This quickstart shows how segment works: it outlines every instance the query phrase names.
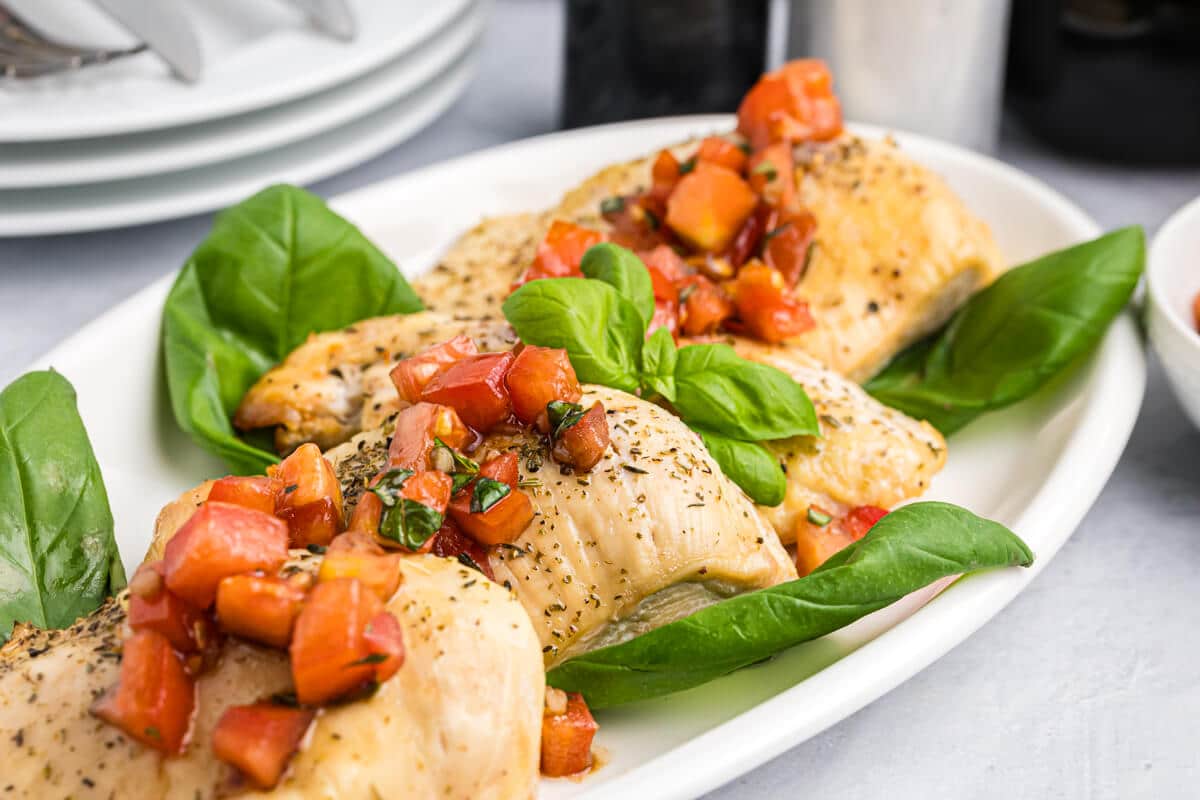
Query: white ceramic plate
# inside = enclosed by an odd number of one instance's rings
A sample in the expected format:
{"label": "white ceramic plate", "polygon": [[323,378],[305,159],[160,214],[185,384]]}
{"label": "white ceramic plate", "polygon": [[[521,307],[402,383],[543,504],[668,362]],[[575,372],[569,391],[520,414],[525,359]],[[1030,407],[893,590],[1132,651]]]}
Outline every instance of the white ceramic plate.
{"label": "white ceramic plate", "polygon": [[[598,741],[612,760],[582,783],[545,781],[544,798],[690,798],[729,780],[856,711],[942,655],[1005,606],[1050,560],[1096,498],[1123,450],[1140,405],[1145,377],[1143,353],[1131,318],[1119,318],[1092,359],[1027,402],[982,419],[951,439],[949,463],[928,496],[953,501],[1010,525],[1033,547],[1039,559],[1031,570],[1011,569],[970,577],[928,602],[935,592],[928,589],[832,635],[794,649],[774,660],[679,695],[601,713]],[[340,197],[334,204],[414,275],[428,267],[439,250],[484,215],[540,208],[554,202],[561,191],[600,167],[697,134],[732,126],[728,117],[695,117],[641,122],[547,136],[494,149],[426,169]],[[157,509],[184,489],[223,470],[176,430],[165,397],[158,350],[159,314],[170,283],[165,279],[138,294],[75,335],[38,364],[55,366],[73,381],[108,485],[125,562],[132,569],[147,547]],[[899,136],[907,152],[945,176],[973,210],[989,221],[1006,255],[1014,263],[1098,234],[1098,227],[1082,211],[1037,181],[997,162],[919,136]],[[1002,668],[1005,653],[996,653],[997,668]]]}
{"label": "white ceramic plate", "polygon": [[[0,83],[0,142],[71,140],[146,131],[217,119],[282,103],[327,89],[369,72],[409,51],[462,12],[470,0],[351,0],[360,33],[353,42],[343,42],[317,32],[291,4],[269,0],[242,3],[225,0],[189,0],[184,5],[202,47],[206,63],[203,78],[192,86],[172,79],[163,63],[150,53],[96,67],[43,78]],[[127,36],[87,0],[7,0],[20,14],[58,37],[87,44],[128,44]]]}
{"label": "white ceramic plate", "polygon": [[121,137],[108,137],[86,141],[18,143],[5,145],[0,151],[0,190],[67,186],[128,179],[155,174],[180,171],[258,153],[315,136],[395,102],[439,76],[476,43],[486,20],[486,3],[470,3],[464,14],[399,58],[362,77],[317,94],[256,112],[205,123]]}
{"label": "white ceramic plate", "polygon": [[401,101],[312,138],[266,152],[191,170],[122,181],[66,187],[0,191],[0,237],[73,232],[127,226],[189,215],[227,206],[274,182],[307,184],[336,173],[374,157],[426,127],[452,104],[468,86],[473,70],[473,52],[460,57],[444,72]]}

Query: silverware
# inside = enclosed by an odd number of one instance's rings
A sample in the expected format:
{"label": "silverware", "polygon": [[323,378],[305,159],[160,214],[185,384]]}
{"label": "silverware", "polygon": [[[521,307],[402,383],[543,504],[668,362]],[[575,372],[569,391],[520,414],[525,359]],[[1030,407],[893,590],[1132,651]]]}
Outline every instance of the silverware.
{"label": "silverware", "polygon": [[345,0],[286,0],[288,2],[304,11],[315,25],[322,30],[340,39],[348,41],[353,39],[357,32],[357,26],[354,14]]}
{"label": "silverware", "polygon": [[203,57],[201,49],[186,15],[174,0],[94,0],[92,1],[120,24],[134,34],[170,66],[176,75],[187,82],[196,82],[203,72]]}
{"label": "silverware", "polygon": [[144,44],[129,48],[119,49],[89,48],[63,44],[45,36],[7,8],[0,6],[0,76],[7,78],[20,78],[37,77],[107,62],[119,58],[143,52],[147,49]]}

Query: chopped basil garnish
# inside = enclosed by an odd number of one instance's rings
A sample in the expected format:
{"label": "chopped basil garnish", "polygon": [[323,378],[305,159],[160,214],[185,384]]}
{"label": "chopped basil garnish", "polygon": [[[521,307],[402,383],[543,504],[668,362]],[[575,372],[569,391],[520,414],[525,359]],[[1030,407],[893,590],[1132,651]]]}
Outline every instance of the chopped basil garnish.
{"label": "chopped basil garnish", "polygon": [[618,213],[624,210],[625,206],[625,199],[620,196],[607,197],[601,201],[600,208],[602,214],[611,214]]}
{"label": "chopped basil garnish", "polygon": [[765,175],[768,181],[773,181],[778,177],[778,172],[775,166],[769,161],[763,161],[751,170],[751,174],[760,174]]}
{"label": "chopped basil garnish", "polygon": [[681,306],[685,304],[690,296],[693,294],[697,287],[695,283],[686,285],[680,289],[678,296],[678,301]]}
{"label": "chopped basil garnish", "polygon": [[456,494],[461,490],[475,478],[475,475],[466,473],[457,473],[452,476],[452,494]]}
{"label": "chopped basil garnish", "polygon": [[833,520],[832,516],[818,510],[814,506],[809,506],[807,512],[807,520],[811,523],[821,527],[828,525]]}
{"label": "chopped basil garnish", "polygon": [[685,175],[693,171],[697,164],[697,159],[693,157],[681,163],[678,170],[680,176]]}
{"label": "chopped basil garnish", "polygon": [[472,493],[470,508],[470,513],[482,513],[487,511],[509,494],[511,490],[508,484],[488,477],[480,477],[476,482]]}
{"label": "chopped basil garnish", "polygon": [[387,654],[381,653],[372,653],[360,659],[350,662],[347,666],[373,665],[382,663],[388,659]]}
{"label": "chopped basil garnish", "polygon": [[413,474],[411,470],[398,469],[387,472],[371,490],[379,497],[384,507],[379,530],[380,536],[398,543],[411,550],[418,550],[438,531],[444,520],[443,514],[419,502],[404,497],[400,494],[404,484]]}
{"label": "chopped basil garnish", "polygon": [[580,404],[561,401],[551,401],[547,406],[547,412],[551,428],[552,436],[555,440],[584,416],[584,410]]}
{"label": "chopped basil garnish", "polygon": [[401,498],[401,490],[406,480],[414,474],[412,470],[404,469],[393,469],[384,474],[374,487],[369,489],[378,496],[385,508],[395,507]]}
{"label": "chopped basil garnish", "polygon": [[791,222],[785,222],[766,233],[763,238],[764,243],[781,233],[791,226]]}
{"label": "chopped basil garnish", "polygon": [[434,442],[436,448],[444,448],[452,457],[456,473],[460,471],[471,473],[477,473],[479,469],[478,463],[453,449],[438,437],[435,437]]}
{"label": "chopped basil garnish", "polygon": [[737,145],[740,150],[746,155],[750,155],[752,151],[749,143],[744,142]]}
{"label": "chopped basil garnish", "polygon": [[307,551],[313,554],[320,555],[325,553],[327,549],[326,547],[318,544],[307,544],[306,547]]}
{"label": "chopped basil garnish", "polygon": [[656,230],[660,227],[660,222],[657,216],[649,210],[643,208],[647,224],[651,229]]}

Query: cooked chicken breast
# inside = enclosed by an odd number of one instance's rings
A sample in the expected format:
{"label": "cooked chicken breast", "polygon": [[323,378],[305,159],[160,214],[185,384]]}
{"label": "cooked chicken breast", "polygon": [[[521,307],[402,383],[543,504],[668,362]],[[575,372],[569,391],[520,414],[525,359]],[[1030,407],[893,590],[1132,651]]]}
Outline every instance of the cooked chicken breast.
{"label": "cooked chicken breast", "polygon": [[[407,654],[403,668],[368,700],[330,707],[319,715],[286,777],[273,792],[240,795],[267,798],[532,798],[537,783],[544,680],[537,639],[523,611],[508,592],[453,561],[424,555],[403,560],[404,584],[388,606],[401,622]],[[226,642],[220,663],[198,681],[198,703],[192,742],[184,756],[165,759],[87,713],[93,700],[117,680],[121,629],[125,616],[123,602],[113,601],[67,630],[46,632],[22,626],[0,651],[0,758],[4,798],[216,798],[228,769],[214,758],[209,743],[216,722],[227,706],[252,702],[292,687],[285,654],[232,639]],[[306,567],[315,567],[320,559],[299,551]]]}
{"label": "cooked chicken breast", "polygon": [[323,450],[341,443],[357,432],[376,428],[397,409],[395,403],[389,403],[386,408],[364,403],[364,398],[379,397],[384,387],[391,388],[390,370],[399,360],[461,333],[470,335],[482,351],[512,348],[517,338],[504,321],[459,320],[445,315],[424,312],[365,320],[339,331],[313,334],[280,365],[269,371],[246,393],[234,417],[234,425],[242,431],[274,427],[276,449],[284,455],[305,442],[314,442]]}
{"label": "cooked chicken breast", "polygon": [[[871,376],[901,349],[940,327],[971,293],[992,281],[1003,267],[1002,257],[986,225],[972,215],[950,188],[934,173],[910,159],[891,140],[873,141],[847,135],[832,143],[807,144],[796,147],[798,198],[817,219],[816,246],[807,272],[796,287],[796,295],[807,302],[818,325],[790,345],[858,382]],[[543,214],[496,218],[482,223],[458,242],[429,277],[416,281],[416,290],[436,308],[472,315],[498,314],[490,298],[503,299],[508,285],[531,262],[536,246],[552,219],[563,219],[602,230],[609,227],[598,211],[603,198],[634,193],[648,184],[652,156],[604,169],[565,195],[560,205]],[[692,152],[692,143],[672,148],[681,155]]]}

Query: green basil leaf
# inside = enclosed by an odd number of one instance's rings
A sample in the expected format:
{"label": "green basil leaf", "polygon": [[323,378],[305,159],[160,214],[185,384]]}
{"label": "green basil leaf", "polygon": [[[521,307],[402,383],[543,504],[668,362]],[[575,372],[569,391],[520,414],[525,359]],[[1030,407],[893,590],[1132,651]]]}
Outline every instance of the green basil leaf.
{"label": "green basil leaf", "polygon": [[528,344],[565,349],[581,382],[604,385],[633,393],[639,388],[638,377],[646,326],[637,309],[613,287],[601,281],[561,278],[537,280],[524,284],[508,297],[503,304],[504,314],[522,341]]}
{"label": "green basil leaf", "polygon": [[576,403],[555,400],[547,403],[547,414],[551,430],[552,439],[556,439],[564,432],[578,422],[584,416],[585,412],[582,406]]}
{"label": "green basil leaf", "polygon": [[212,230],[186,263],[170,292],[163,311],[162,339],[168,387],[175,420],[198,444],[224,459],[235,473],[257,473],[278,460],[274,454],[237,437],[229,420],[245,393],[256,380],[314,332],[338,329],[371,316],[419,311],[423,307],[395,265],[352,225],[329,209],[321,199],[297,187],[281,185],[264,190],[219,215]]}
{"label": "green basil leaf", "polygon": [[770,452],[761,443],[740,441],[714,433],[700,430],[700,434],[706,447],[725,475],[742,489],[757,505],[776,506],[783,502],[787,486],[786,478],[780,464]]}
{"label": "green basil leaf", "polygon": [[657,328],[646,341],[643,349],[641,381],[646,388],[672,402],[676,399],[675,371],[677,362],[677,352],[673,337],[667,328]]}
{"label": "green basil leaf", "polygon": [[378,496],[385,509],[396,506],[401,499],[401,492],[406,481],[415,473],[410,469],[390,469],[369,489]]}
{"label": "green basil leaf", "polygon": [[454,465],[454,472],[451,474],[467,474],[472,475],[479,472],[479,464],[448,445],[439,437],[435,437],[434,442],[435,448],[447,451]]}
{"label": "green basil leaf", "polygon": [[1031,565],[1034,557],[1028,547],[1005,527],[946,503],[924,502],[901,507],[880,520],[863,539],[845,549],[808,576],[781,585],[731,598],[623,643],[595,650],[556,667],[546,676],[551,686],[583,693],[590,707],[601,708],[689,689],[772,656],[788,648],[833,632],[941,578],[991,568]]}
{"label": "green basil leaf", "polygon": [[125,576],[114,537],[113,521],[99,465],[76,407],[76,395],[68,380],[54,371],[43,371],[24,374],[0,393],[0,643],[9,637],[13,622],[27,622],[43,628],[64,628],[99,607],[105,598],[125,586]]}
{"label": "green basil leaf", "polygon": [[511,489],[509,485],[501,481],[486,477],[480,477],[475,483],[469,507],[471,513],[482,513],[488,511],[510,493]]}
{"label": "green basil leaf", "polygon": [[609,243],[602,243],[593,246],[586,251],[581,262],[581,270],[586,277],[604,282],[612,286],[625,298],[631,302],[641,316],[646,327],[651,323],[655,309],[655,302],[650,274],[641,260],[631,250]]}
{"label": "green basil leaf", "polygon": [[722,344],[701,344],[679,348],[675,373],[676,395],[674,406],[685,422],[694,427],[744,441],[766,441],[800,435],[820,435],[815,411],[804,389],[785,373],[773,367],[740,358],[730,346]]}
{"label": "green basil leaf", "polygon": [[396,505],[390,508],[385,508],[380,524],[380,536],[396,542],[408,549],[415,551],[420,549],[430,537],[437,533],[444,521],[444,515],[436,510],[414,500],[401,497]]}
{"label": "green basil leaf", "polygon": [[969,300],[939,333],[905,350],[864,387],[878,400],[919,419],[926,419],[944,434],[953,433],[986,411],[1002,408],[1024,399],[1097,344],[1112,320],[1126,305],[1144,268],[1144,232],[1134,225],[1076,246],[1055,252],[1011,270]]}

